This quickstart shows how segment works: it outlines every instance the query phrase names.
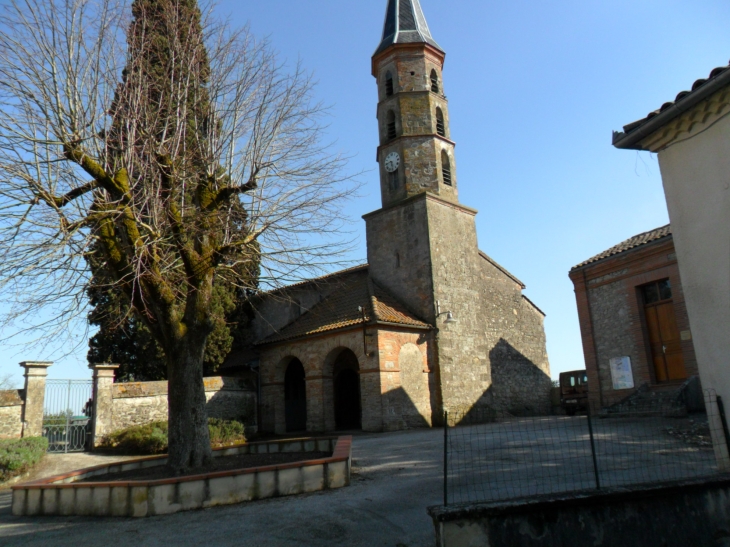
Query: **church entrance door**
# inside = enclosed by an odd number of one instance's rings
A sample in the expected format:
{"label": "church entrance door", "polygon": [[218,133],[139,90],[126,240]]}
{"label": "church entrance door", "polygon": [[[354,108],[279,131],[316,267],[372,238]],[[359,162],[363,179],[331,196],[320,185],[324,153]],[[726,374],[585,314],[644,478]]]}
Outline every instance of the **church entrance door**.
{"label": "church entrance door", "polygon": [[286,370],[285,377],[285,409],[286,431],[291,432],[302,431],[306,430],[307,415],[306,404],[306,389],[305,372],[302,363],[297,359],[293,359],[289,364]]}
{"label": "church entrance door", "polygon": [[336,360],[334,368],[334,392],[335,422],[337,430],[361,429],[362,425],[361,414],[360,383],[359,368],[356,356],[349,350],[344,350]]}

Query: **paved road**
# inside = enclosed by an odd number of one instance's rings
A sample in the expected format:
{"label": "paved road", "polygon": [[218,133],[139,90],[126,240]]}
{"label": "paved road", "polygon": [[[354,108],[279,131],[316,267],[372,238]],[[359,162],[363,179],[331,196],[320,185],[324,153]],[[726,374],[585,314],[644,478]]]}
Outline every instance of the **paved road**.
{"label": "paved road", "polygon": [[355,436],[353,447],[353,479],[350,487],[332,491],[175,514],[170,516],[138,519],[67,517],[20,518],[10,515],[10,495],[0,491],[0,546],[87,547],[115,545],[160,546],[271,547],[275,546],[432,547],[435,542],[433,528],[425,507],[441,503],[443,434],[438,430],[417,431]]}

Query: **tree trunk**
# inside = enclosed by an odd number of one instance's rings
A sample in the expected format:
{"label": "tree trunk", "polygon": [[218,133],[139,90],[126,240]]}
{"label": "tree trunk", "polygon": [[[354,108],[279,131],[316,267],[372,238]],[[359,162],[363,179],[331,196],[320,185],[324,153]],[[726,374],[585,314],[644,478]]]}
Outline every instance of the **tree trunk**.
{"label": "tree trunk", "polygon": [[184,470],[203,466],[212,460],[212,453],[209,435],[205,392],[203,380],[203,359],[207,333],[195,332],[191,328],[174,348],[165,348],[168,364],[168,466],[178,474]]}

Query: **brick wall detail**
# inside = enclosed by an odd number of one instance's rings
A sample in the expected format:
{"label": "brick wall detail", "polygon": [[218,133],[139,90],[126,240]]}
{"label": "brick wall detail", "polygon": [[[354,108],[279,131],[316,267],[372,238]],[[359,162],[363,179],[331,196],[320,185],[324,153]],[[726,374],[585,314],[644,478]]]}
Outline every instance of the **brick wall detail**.
{"label": "brick wall detail", "polygon": [[591,401],[602,406],[609,406],[631,394],[635,390],[614,390],[611,376],[609,363],[612,358],[626,356],[631,358],[635,389],[644,384],[657,385],[649,346],[640,287],[648,283],[668,278],[671,284],[674,307],[678,328],[688,339],[682,341],[682,349],[687,376],[698,375],[697,364],[672,237],[669,237],[570,272],[570,277],[574,285]]}

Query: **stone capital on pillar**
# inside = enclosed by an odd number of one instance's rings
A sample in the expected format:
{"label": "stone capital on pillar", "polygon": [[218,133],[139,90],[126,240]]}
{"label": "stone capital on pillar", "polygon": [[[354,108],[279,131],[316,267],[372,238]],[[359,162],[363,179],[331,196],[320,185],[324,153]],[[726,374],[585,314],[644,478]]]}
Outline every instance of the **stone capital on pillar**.
{"label": "stone capital on pillar", "polygon": [[116,364],[100,363],[102,364],[90,364],[89,368],[93,370],[93,378],[114,378],[115,373],[116,369],[118,369],[120,365]]}
{"label": "stone capital on pillar", "polygon": [[25,368],[25,376],[46,377],[48,368],[53,365],[53,362],[29,361],[24,361],[20,363],[21,367]]}

